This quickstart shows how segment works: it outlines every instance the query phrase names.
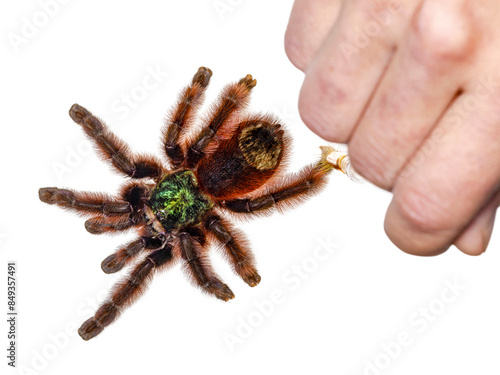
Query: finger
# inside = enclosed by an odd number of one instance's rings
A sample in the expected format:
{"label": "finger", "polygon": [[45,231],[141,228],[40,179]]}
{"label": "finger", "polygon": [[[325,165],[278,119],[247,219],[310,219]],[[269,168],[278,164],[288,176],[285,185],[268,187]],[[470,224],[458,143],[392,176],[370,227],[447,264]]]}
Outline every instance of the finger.
{"label": "finger", "polygon": [[431,2],[424,4],[414,17],[375,94],[349,142],[349,151],[353,165],[360,174],[380,187],[389,190],[401,168],[416,150],[444,112],[464,82],[464,71],[467,66],[467,57],[471,55],[474,44],[473,36],[468,28],[464,25],[462,5],[458,2]]}
{"label": "finger", "polygon": [[393,191],[394,196],[386,214],[385,227],[387,234],[396,245],[406,252],[419,255],[434,255],[446,250],[491,198],[500,185],[500,135],[499,116],[497,105],[500,94],[500,77],[494,77],[491,84],[485,81],[481,84],[476,83],[465,88],[466,93],[459,97],[453,104],[422,147],[406,166],[396,181]]}
{"label": "finger", "polygon": [[342,0],[296,0],[294,3],[285,35],[285,50],[290,61],[299,69],[304,71],[311,60],[313,55],[319,48],[325,39],[329,31],[336,22],[342,4]]}
{"label": "finger", "polygon": [[299,97],[299,109],[302,119],[309,128],[322,137],[330,141],[345,142],[349,139],[351,132],[361,115],[392,57],[400,32],[411,15],[409,8],[395,8],[387,1],[367,2],[349,1],[344,4],[338,21],[306,70],[306,76]]}
{"label": "finger", "polygon": [[455,246],[464,253],[470,255],[479,255],[486,251],[488,245],[492,234],[496,214],[497,210],[500,205],[500,192],[495,195],[495,196],[480,212],[466,228],[464,232],[455,240]]}

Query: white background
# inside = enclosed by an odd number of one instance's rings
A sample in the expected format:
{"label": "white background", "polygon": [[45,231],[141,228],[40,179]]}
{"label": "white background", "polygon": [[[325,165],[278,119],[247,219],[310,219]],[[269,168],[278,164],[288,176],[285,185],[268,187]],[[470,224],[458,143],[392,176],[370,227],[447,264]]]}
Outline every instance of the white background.
{"label": "white background", "polygon": [[[18,370],[6,366],[7,323],[0,330],[0,372],[25,374],[168,373],[268,374],[272,373],[305,374],[498,374],[499,330],[500,233],[495,230],[488,252],[474,259],[453,249],[438,257],[420,258],[401,253],[383,234],[383,217],[391,195],[368,184],[356,185],[340,174],[333,174],[326,190],[293,211],[237,224],[249,236],[263,282],[251,289],[235,275],[216,251],[212,252],[215,269],[237,296],[227,304],[204,294],[190,284],[178,266],[156,277],[146,294],[98,337],[85,343],[75,332],[82,322],[90,317],[116,277],[102,273],[99,262],[134,235],[94,236],[85,231],[82,218],[38,201],[38,187],[53,186],[114,193],[124,180],[85,147],[83,132],[66,114],[73,103],[79,103],[112,124],[113,129],[136,150],[159,153],[162,118],[200,65],[210,67],[214,73],[207,96],[213,99],[224,85],[251,73],[259,82],[252,95],[251,111],[272,112],[281,117],[295,140],[291,169],[295,171],[319,156],[318,146],[325,144],[302,124],[295,105],[303,76],[287,59],[282,42],[292,2],[219,0],[170,2],[70,1],[45,11],[38,1],[3,2],[0,10],[1,40],[1,116],[2,214],[0,220],[1,251],[0,280],[6,281],[8,259],[18,262]],[[123,109],[122,97],[135,92],[135,108]],[[326,256],[319,244],[330,244],[332,255]],[[271,308],[268,301],[277,293],[283,296]],[[13,34],[26,39],[19,46],[12,42]],[[161,71],[156,81],[148,77],[152,69]],[[7,299],[2,286],[2,307],[6,311]],[[227,4],[227,10],[216,10],[216,4]],[[461,285],[454,293],[448,286],[454,283]],[[264,316],[256,305],[268,307]],[[402,337],[406,347],[393,343]],[[34,21],[36,31],[25,25]],[[140,89],[146,79],[149,89]],[[292,274],[301,266],[301,276]]]}

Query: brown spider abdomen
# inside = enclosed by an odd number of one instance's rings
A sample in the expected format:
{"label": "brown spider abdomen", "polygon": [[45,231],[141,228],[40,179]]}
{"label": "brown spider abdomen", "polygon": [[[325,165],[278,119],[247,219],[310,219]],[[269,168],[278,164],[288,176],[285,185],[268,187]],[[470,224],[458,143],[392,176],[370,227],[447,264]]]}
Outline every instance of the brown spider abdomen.
{"label": "brown spider abdomen", "polygon": [[201,160],[197,172],[198,179],[203,191],[219,199],[232,199],[248,193],[261,187],[278,169],[283,156],[285,144],[281,127],[276,121],[271,121],[261,118],[245,121],[239,124],[233,135],[221,141],[216,151]]}

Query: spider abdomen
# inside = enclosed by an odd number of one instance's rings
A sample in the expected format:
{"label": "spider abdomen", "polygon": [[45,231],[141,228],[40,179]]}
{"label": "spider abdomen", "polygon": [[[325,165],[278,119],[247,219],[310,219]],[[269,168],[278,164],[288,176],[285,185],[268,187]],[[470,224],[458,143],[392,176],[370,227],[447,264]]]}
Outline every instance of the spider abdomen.
{"label": "spider abdomen", "polygon": [[183,170],[164,176],[152,191],[149,202],[153,212],[167,232],[168,231],[188,225],[200,222],[205,213],[211,209],[213,205],[213,201],[199,190],[197,179],[192,171],[187,170]]}
{"label": "spider abdomen", "polygon": [[221,142],[215,152],[201,160],[197,172],[198,179],[203,190],[209,194],[219,199],[228,199],[235,198],[255,190],[265,184],[278,168],[284,152],[284,133],[277,121],[270,117],[263,117],[256,119],[248,120],[240,123],[232,135]]}

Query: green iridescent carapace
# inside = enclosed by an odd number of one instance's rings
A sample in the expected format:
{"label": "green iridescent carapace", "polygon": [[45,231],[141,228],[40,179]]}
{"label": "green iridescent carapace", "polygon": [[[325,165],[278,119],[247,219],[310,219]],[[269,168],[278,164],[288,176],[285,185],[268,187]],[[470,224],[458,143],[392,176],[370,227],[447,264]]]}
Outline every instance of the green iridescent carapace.
{"label": "green iridescent carapace", "polygon": [[199,222],[203,216],[213,205],[213,201],[199,190],[197,181],[194,173],[188,170],[184,170],[165,176],[151,193],[150,202],[152,210],[166,231],[178,228],[182,226]]}

